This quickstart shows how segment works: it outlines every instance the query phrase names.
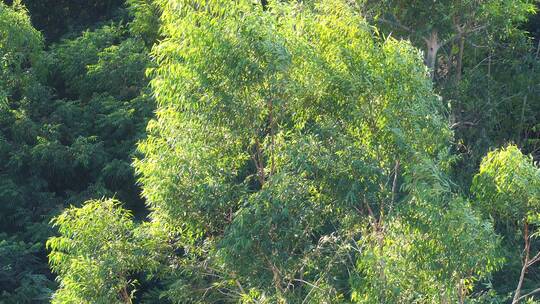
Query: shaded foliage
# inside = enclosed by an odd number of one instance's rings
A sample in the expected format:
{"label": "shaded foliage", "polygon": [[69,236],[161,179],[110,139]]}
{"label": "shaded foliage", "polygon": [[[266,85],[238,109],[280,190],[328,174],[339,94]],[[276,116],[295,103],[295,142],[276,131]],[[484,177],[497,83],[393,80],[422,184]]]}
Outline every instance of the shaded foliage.
{"label": "shaded foliage", "polygon": [[46,266],[44,242],[53,232],[48,223],[50,218],[69,203],[77,205],[92,197],[115,196],[127,202],[128,206],[140,215],[145,213],[130,163],[136,142],[142,138],[147,119],[152,115],[153,99],[145,92],[147,81],[144,73],[150,62],[144,45],[135,37],[131,37],[123,26],[113,24],[85,34],[80,38],[62,41],[45,51],[41,36],[31,25],[26,10],[18,1],[12,7],[0,4],[1,57],[2,62],[0,88],[2,94],[0,126],[0,211],[0,229],[3,245],[14,251],[1,259],[7,272],[1,274],[0,293],[4,294],[8,303],[25,303],[46,302],[55,284]]}

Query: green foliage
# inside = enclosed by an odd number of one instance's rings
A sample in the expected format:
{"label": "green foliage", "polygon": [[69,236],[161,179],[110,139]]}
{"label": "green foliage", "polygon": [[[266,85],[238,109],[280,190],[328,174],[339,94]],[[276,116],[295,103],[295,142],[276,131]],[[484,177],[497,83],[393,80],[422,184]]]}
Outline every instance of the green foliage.
{"label": "green foliage", "polygon": [[132,99],[138,96],[141,88],[146,84],[145,71],[149,65],[149,61],[144,44],[142,44],[140,40],[132,39],[123,40],[119,45],[113,45],[104,49],[98,53],[98,60],[96,64],[88,65],[87,80],[98,85],[90,88],[85,88],[85,91],[94,93],[106,92],[121,100]]}
{"label": "green foliage", "polygon": [[[497,228],[497,233],[505,239],[503,252],[507,257],[507,262],[504,273],[496,274],[496,286],[503,291],[512,292],[520,279],[520,270],[523,266],[521,262],[524,258],[527,263],[534,264],[534,259],[529,260],[529,255],[534,255],[534,251],[530,254],[530,250],[537,250],[537,244],[540,189],[540,170],[535,166],[531,157],[523,155],[516,146],[510,145],[508,147],[490,152],[482,161],[479,172],[473,179],[472,191],[476,198],[475,202],[476,208],[494,221]],[[534,288],[537,277],[533,273],[527,276],[524,289]]]}
{"label": "green foliage", "polygon": [[[540,260],[538,239],[540,172],[534,162],[540,150],[539,51],[524,28],[535,34],[535,20],[524,24],[535,11],[534,0],[351,1],[101,0],[78,1],[3,0],[0,4],[0,303],[284,303],[505,303],[521,295],[531,304],[540,278],[531,265]],[[488,153],[473,180],[473,174],[486,151],[515,141],[516,145]],[[50,267],[58,277],[59,289],[47,267],[45,240],[55,234],[48,242]],[[155,97],[158,103],[157,116],[148,123],[153,114]]]}
{"label": "green foliage", "polygon": [[460,175],[473,176],[483,156],[491,149],[505,145],[509,142],[515,142],[525,153],[533,153],[537,158],[539,143],[536,128],[540,104],[538,100],[539,92],[540,68],[536,50],[525,33],[515,30],[513,34],[505,39],[490,34],[485,43],[491,47],[482,52],[477,49],[469,49],[464,60],[464,78],[457,88],[449,87],[446,91],[445,95],[452,94],[459,102],[460,120],[474,123],[469,126],[461,126],[457,128],[456,136],[460,138],[460,150],[464,153],[466,158],[464,162],[459,164]]}
{"label": "green foliage", "polygon": [[6,98],[18,95],[25,87],[32,78],[31,69],[39,59],[43,45],[41,34],[31,26],[30,19],[24,6],[17,0],[12,6],[8,6],[0,2],[0,107],[5,108]]}
{"label": "green foliage", "polygon": [[40,252],[42,244],[36,243],[26,243],[15,238],[9,237],[5,234],[0,234],[0,286],[2,286],[0,297],[2,303],[28,303],[46,301],[51,293],[54,286],[43,274],[44,268],[36,256]]}
{"label": "green foliage", "polygon": [[[361,1],[359,8],[367,14],[371,20],[379,25],[382,32],[408,40],[424,51],[426,63],[434,69],[432,74],[435,86],[442,98],[451,127],[455,132],[455,143],[453,150],[461,157],[453,164],[452,174],[456,183],[464,189],[471,189],[470,197],[476,197],[472,206],[478,207],[478,201],[483,202],[482,213],[490,213],[497,231],[503,238],[501,253],[507,260],[503,270],[495,274],[491,291],[496,294],[504,295],[513,293],[520,275],[522,254],[522,224],[507,218],[516,206],[504,205],[496,213],[490,205],[492,200],[502,195],[493,189],[481,188],[471,187],[472,180],[483,157],[488,151],[512,142],[537,159],[540,145],[538,127],[540,70],[538,64],[538,45],[524,29],[535,32],[534,21],[538,16],[538,2],[526,0],[521,1],[389,1]],[[532,288],[540,278],[537,274],[528,274],[525,284]]]}
{"label": "green foliage", "polygon": [[0,241],[13,246],[11,255],[2,256],[2,267],[11,270],[0,273],[0,303],[46,303],[55,284],[47,267],[44,243],[54,230],[46,223],[68,203],[78,205],[92,197],[115,196],[126,201],[127,205],[139,215],[144,211],[130,163],[134,153],[135,142],[142,138],[148,117],[152,115],[153,99],[142,91],[148,85],[144,72],[149,63],[148,52],[140,40],[128,36],[126,30],[116,25],[106,26],[94,32],[88,32],[82,38],[66,40],[44,52],[40,33],[33,28],[25,9],[17,1],[11,8],[0,3],[0,90],[2,98],[0,109]]}
{"label": "green foliage", "polygon": [[133,234],[135,228],[130,211],[121,208],[118,201],[110,200],[102,201],[87,201],[82,208],[70,207],[57,217],[53,219],[53,223],[58,229],[60,236],[51,238],[47,241],[47,246],[50,250],[49,259],[53,271],[58,274],[60,287],[52,297],[52,303],[122,303],[130,297],[130,290],[134,282],[129,278],[140,266],[145,257],[137,247],[137,242]]}
{"label": "green foliage", "polygon": [[387,224],[383,236],[373,234],[368,236],[367,240],[361,240],[358,246],[365,246],[365,241],[379,242],[378,246],[364,248],[358,263],[360,274],[354,283],[357,287],[352,296],[357,303],[427,303],[454,302],[468,298],[476,282],[502,266],[503,259],[499,252],[499,240],[494,235],[491,223],[483,220],[473,211],[468,203],[459,198],[449,199],[447,210],[441,213],[440,201],[446,201],[440,197],[432,197],[433,201],[421,201],[423,198],[415,198],[412,203],[419,204],[405,215],[406,221],[398,219]]}
{"label": "green foliage", "polygon": [[538,215],[540,211],[540,170],[533,164],[533,160],[528,156],[523,155],[519,149],[515,146],[509,146],[503,149],[490,152],[482,161],[479,172],[474,178],[472,191],[475,193],[480,208],[492,217],[502,222],[515,223],[523,223],[523,221],[534,220]]}
{"label": "green foliage", "polygon": [[447,105],[448,118],[456,134],[456,152],[462,155],[463,161],[458,163],[455,174],[457,181],[467,189],[481,159],[490,148],[502,146],[509,142],[516,142],[527,152],[538,152],[539,142],[535,126],[538,119],[538,80],[540,76],[538,65],[538,53],[527,32],[523,30],[525,21],[536,12],[535,0],[503,1],[496,0],[470,1],[411,1],[390,0],[386,1],[365,1],[361,7],[385,33],[411,40],[414,45],[424,51],[426,64],[433,68],[433,80],[443,99],[443,104]]}
{"label": "green foliage", "polygon": [[56,87],[65,88],[65,94],[70,97],[76,97],[86,100],[91,98],[93,94],[107,93],[121,100],[132,99],[139,94],[140,89],[144,87],[147,81],[145,77],[145,70],[149,64],[149,60],[145,46],[140,40],[133,38],[127,38],[125,29],[120,26],[113,25],[100,28],[95,31],[89,31],[74,40],[67,40],[53,47],[53,61],[51,65],[55,77]]}
{"label": "green foliage", "polygon": [[[57,0],[53,1],[29,0],[20,0],[28,7],[34,24],[39,30],[43,32],[48,41],[57,42],[63,37],[77,35],[85,30],[89,28],[94,28],[101,23],[109,20],[121,13],[119,9],[125,1],[121,0]],[[4,0],[9,2],[11,0]]]}
{"label": "green foliage", "polygon": [[[451,134],[438,113],[437,102],[419,53],[403,40],[383,39],[346,2],[329,0],[311,4],[271,3],[267,11],[249,1],[228,2],[218,1],[177,1],[163,4],[163,33],[166,37],[153,51],[157,61],[152,84],[159,106],[156,120],[149,122],[147,139],[138,146],[146,157],[135,162],[153,220],[177,235],[184,256],[174,263],[179,269],[165,293],[174,302],[316,302],[335,303],[353,300],[372,303],[391,295],[395,301],[422,300],[425,304],[444,299],[451,302],[466,294],[456,292],[462,284],[468,288],[474,280],[485,277],[500,264],[492,226],[479,218],[465,201],[453,194],[442,168],[448,162],[447,147]],[[373,268],[389,274],[385,277],[373,276]],[[416,276],[407,277],[412,268],[421,270]],[[392,285],[402,289],[393,291],[379,288]],[[379,239],[386,240],[388,246],[381,249]],[[380,270],[384,258],[390,262]]]}
{"label": "green foliage", "polygon": [[[116,44],[122,39],[123,31],[121,27],[113,26],[105,26],[95,31],[87,31],[80,37],[70,40],[66,40],[62,43],[58,44],[53,47],[53,52],[55,60],[52,65],[53,69],[57,69],[56,73],[62,82],[65,83],[65,93],[69,96],[76,97],[79,93],[86,98],[91,97],[93,87],[87,87],[89,84],[86,80],[89,65],[96,64],[100,58],[100,54],[103,50]],[[59,83],[54,86],[59,87],[63,83]],[[90,83],[96,85],[98,83]]]}
{"label": "green foliage", "polygon": [[157,41],[160,36],[159,31],[160,25],[161,8],[157,0],[128,0],[126,1],[129,11],[133,18],[129,26],[132,34],[143,39],[148,46],[152,46]]}
{"label": "green foliage", "polygon": [[436,31],[440,39],[444,41],[452,37],[459,31],[458,27],[463,26],[463,30],[467,31],[479,26],[488,27],[492,30],[497,30],[498,35],[507,35],[516,30],[516,24],[526,21],[528,16],[535,11],[534,0],[505,1],[493,0],[485,0],[479,1],[475,0],[419,1],[387,0],[372,3],[368,0],[365,9],[373,11],[377,17],[383,18],[382,22],[400,31],[405,31],[415,38],[421,38],[429,35],[432,31]]}
{"label": "green foliage", "polygon": [[[47,193],[34,193],[31,184],[40,183],[30,176],[29,180],[31,183],[21,187],[19,181],[20,176],[28,174],[27,170],[29,150],[19,148],[34,139],[37,129],[31,118],[33,109],[27,107],[37,98],[48,95],[46,90],[38,83],[40,68],[37,64],[42,58],[43,43],[40,33],[33,28],[24,7],[17,0],[11,7],[0,2],[0,203],[0,297],[2,303],[28,303],[45,301],[54,285],[45,274],[47,270],[44,263],[37,255],[43,248],[38,239],[44,240],[49,229],[32,224],[33,218],[29,209],[39,214],[44,211],[39,205],[30,206],[29,202],[41,201],[50,197]],[[20,231],[22,225],[27,225],[27,229]]]}

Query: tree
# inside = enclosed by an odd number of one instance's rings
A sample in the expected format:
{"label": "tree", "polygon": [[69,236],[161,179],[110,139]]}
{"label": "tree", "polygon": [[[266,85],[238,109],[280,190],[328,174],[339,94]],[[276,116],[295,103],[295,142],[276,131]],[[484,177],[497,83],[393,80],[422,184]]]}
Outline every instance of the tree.
{"label": "tree", "polygon": [[50,238],[47,242],[47,246],[50,250],[49,259],[52,269],[58,276],[60,287],[52,297],[52,303],[131,303],[132,291],[134,281],[130,278],[140,267],[144,260],[141,249],[137,248],[138,243],[134,236],[135,227],[131,213],[121,207],[119,202],[114,200],[87,201],[82,208],[69,207],[60,215],[53,219],[53,223],[58,229],[60,236]]}
{"label": "tree", "polygon": [[[170,231],[180,255],[169,262],[178,270],[165,292],[173,302],[219,301],[224,302],[317,302],[417,300],[427,302],[465,300],[471,281],[484,277],[497,267],[496,242],[491,225],[477,216],[466,201],[454,194],[444,172],[449,160],[447,147],[452,134],[438,113],[437,99],[419,53],[409,43],[389,38],[383,39],[344,1],[330,0],[314,3],[269,3],[266,10],[250,1],[179,1],[162,2],[162,32],[165,37],[153,50],[156,63],[151,84],[158,103],[157,119],[148,123],[148,138],[138,145],[145,157],[134,162],[153,220]],[[414,264],[423,269],[411,285],[405,276]],[[401,240],[412,246],[401,254],[395,254],[393,245]],[[430,254],[423,260],[414,253],[421,249]],[[400,229],[415,233],[410,243]],[[388,290],[394,283],[402,290]],[[384,261],[397,262],[397,269]],[[448,261],[441,264],[437,257],[444,257]],[[442,230],[449,234],[438,238]]]}
{"label": "tree", "polygon": [[153,101],[146,88],[148,81],[144,72],[150,62],[147,49],[142,41],[130,35],[128,29],[117,24],[110,24],[75,39],[68,39],[54,45],[48,45],[46,52],[41,34],[33,28],[25,8],[18,1],[12,6],[0,5],[0,137],[0,233],[2,269],[0,273],[0,303],[45,303],[55,287],[54,278],[47,266],[45,240],[55,233],[47,222],[68,204],[78,205],[93,197],[118,197],[138,216],[144,216],[145,212],[130,162],[135,152],[135,143],[144,136],[144,129],[153,109]]}
{"label": "tree", "polygon": [[24,6],[17,0],[12,6],[8,6],[0,2],[0,53],[1,57],[0,62],[0,101],[2,101],[2,106],[5,106],[6,99],[11,100],[16,99],[20,92],[33,76],[33,73],[28,73],[32,67],[35,68],[43,47],[43,41],[40,33],[31,26],[30,19]]}
{"label": "tree", "polygon": [[[26,188],[19,187],[17,175],[13,174],[13,168],[24,162],[25,158],[19,147],[35,134],[35,126],[31,118],[31,112],[24,108],[39,96],[47,96],[47,91],[39,82],[42,70],[40,62],[43,58],[43,41],[40,33],[32,27],[26,8],[17,0],[11,7],[0,2],[0,203],[0,296],[5,303],[25,303],[45,301],[54,286],[47,276],[46,264],[38,256],[43,247],[35,241],[48,231],[37,225],[29,225],[30,215],[27,211],[27,198],[39,200],[47,196],[33,193]],[[33,206],[34,212],[41,212],[40,206]],[[26,224],[29,229],[19,229]],[[14,151],[21,152],[16,156]]]}
{"label": "tree", "polygon": [[482,161],[479,173],[474,177],[473,188],[480,209],[502,224],[510,226],[514,233],[519,233],[523,240],[523,259],[521,272],[513,298],[512,303],[514,304],[540,290],[536,289],[525,295],[520,295],[527,269],[540,260],[540,252],[531,257],[532,242],[538,233],[535,229],[540,218],[540,171],[533,163],[532,159],[522,154],[516,146],[509,146],[505,148],[490,152]]}
{"label": "tree", "polygon": [[490,32],[497,30],[499,35],[504,35],[513,30],[516,23],[523,22],[535,10],[534,1],[525,0],[515,1],[481,0],[453,1],[415,1],[387,0],[372,5],[370,3],[366,6],[368,10],[373,10],[375,14],[375,20],[389,26],[394,30],[407,36],[414,41],[425,43],[425,64],[430,68],[432,77],[436,75],[436,64],[438,52],[443,47],[449,45],[457,46],[457,56],[455,62],[455,77],[459,80],[461,79],[465,40],[474,35],[481,35],[486,41]]}
{"label": "tree", "polygon": [[539,76],[537,44],[532,45],[529,33],[523,30],[525,21],[536,12],[535,1],[524,0],[516,1],[483,0],[461,1],[446,0],[442,1],[411,1],[390,0],[386,1],[358,1],[361,10],[387,35],[409,40],[417,47],[423,50],[426,64],[431,70],[433,81],[445,107],[448,118],[456,136],[455,151],[462,156],[462,161],[456,163],[455,178],[465,189],[469,189],[471,180],[481,159],[490,148],[501,146],[509,142],[515,142],[527,152],[538,153],[537,123],[538,119],[538,82]]}
{"label": "tree", "polygon": [[[88,28],[93,28],[107,22],[120,14],[120,9],[125,2],[122,0],[59,0],[52,2],[47,2],[36,0],[14,0],[23,2],[30,12],[32,22],[44,35],[48,42],[57,42],[66,36],[77,36],[83,31]],[[3,0],[10,3],[13,0]]]}
{"label": "tree", "polygon": [[159,34],[160,24],[161,8],[157,0],[127,0],[126,2],[128,5],[130,14],[134,17],[130,24],[130,30],[134,36],[138,36],[142,38],[149,47],[156,43],[161,34]]}

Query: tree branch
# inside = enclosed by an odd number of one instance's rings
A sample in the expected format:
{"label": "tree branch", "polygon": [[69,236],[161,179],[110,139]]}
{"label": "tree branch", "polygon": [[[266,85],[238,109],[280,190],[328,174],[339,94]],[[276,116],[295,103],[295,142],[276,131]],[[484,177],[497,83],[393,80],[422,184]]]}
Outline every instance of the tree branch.
{"label": "tree branch", "polygon": [[527,271],[529,260],[530,242],[529,238],[528,225],[527,221],[525,219],[524,226],[524,237],[525,247],[524,245],[525,257],[523,262],[523,266],[520,275],[519,281],[515,291],[514,297],[512,301],[512,304],[517,304],[520,300],[521,299],[520,294],[524,279],[526,271]]}
{"label": "tree branch", "polygon": [[524,295],[517,299],[519,300],[516,301],[519,301],[535,293],[540,291],[540,288],[538,288]]}
{"label": "tree branch", "polygon": [[477,125],[477,123],[471,122],[457,122],[455,123],[450,126],[450,129],[454,129],[461,126],[469,126],[471,127]]}

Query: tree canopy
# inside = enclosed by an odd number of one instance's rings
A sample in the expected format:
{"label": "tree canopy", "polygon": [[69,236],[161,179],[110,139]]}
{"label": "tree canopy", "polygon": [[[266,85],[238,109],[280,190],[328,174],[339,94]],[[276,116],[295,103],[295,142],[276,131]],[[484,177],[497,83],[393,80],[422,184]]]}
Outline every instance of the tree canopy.
{"label": "tree canopy", "polygon": [[539,145],[540,81],[537,2],[530,0],[421,1],[319,0],[302,1],[204,0],[121,0],[63,1],[5,0],[0,2],[0,303],[474,303],[537,303],[540,251],[538,237],[540,193]]}

